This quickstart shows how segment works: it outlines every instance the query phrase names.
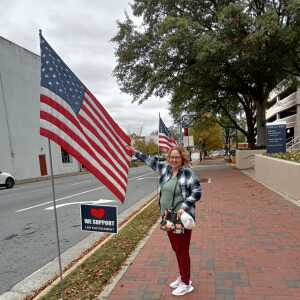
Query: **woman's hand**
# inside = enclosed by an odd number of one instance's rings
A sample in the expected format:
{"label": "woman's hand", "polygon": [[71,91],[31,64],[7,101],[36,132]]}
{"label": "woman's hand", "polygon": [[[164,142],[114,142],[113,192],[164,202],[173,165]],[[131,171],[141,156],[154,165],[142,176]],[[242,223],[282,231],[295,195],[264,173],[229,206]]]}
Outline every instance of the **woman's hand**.
{"label": "woman's hand", "polygon": [[181,216],[184,211],[184,209],[179,209],[177,212],[177,220],[181,220],[180,219]]}
{"label": "woman's hand", "polygon": [[172,222],[168,221],[167,222],[166,227],[167,231],[170,231],[174,229],[174,224]]}
{"label": "woman's hand", "polygon": [[136,151],[135,148],[134,148],[130,145],[129,147],[128,145],[128,149],[131,153],[131,156],[134,155]]}

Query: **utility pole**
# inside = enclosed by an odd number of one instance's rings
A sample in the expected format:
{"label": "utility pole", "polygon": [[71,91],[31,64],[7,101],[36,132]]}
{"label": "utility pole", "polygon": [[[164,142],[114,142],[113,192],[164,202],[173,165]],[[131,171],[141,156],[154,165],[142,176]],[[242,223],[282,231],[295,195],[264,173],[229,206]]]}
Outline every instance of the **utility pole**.
{"label": "utility pole", "polygon": [[141,125],[139,132],[139,137],[141,137],[143,128],[143,125]]}

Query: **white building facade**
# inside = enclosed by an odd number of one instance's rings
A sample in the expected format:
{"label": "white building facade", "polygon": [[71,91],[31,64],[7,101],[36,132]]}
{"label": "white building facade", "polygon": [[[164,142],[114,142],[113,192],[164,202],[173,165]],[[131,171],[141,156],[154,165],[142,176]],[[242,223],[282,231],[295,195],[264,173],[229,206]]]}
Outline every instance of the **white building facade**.
{"label": "white building facade", "polygon": [[[50,175],[50,166],[48,146],[48,140],[39,135],[39,112],[40,106],[39,102],[40,92],[40,57],[33,53],[1,37],[0,38],[0,171],[6,171],[11,173],[19,180]],[[69,173],[80,171],[80,164],[59,146],[51,142],[53,169],[55,174]]]}
{"label": "white building facade", "polygon": [[277,122],[281,122],[286,124],[287,132],[287,140],[293,139],[299,139],[300,135],[300,88],[287,86],[279,90],[273,91],[270,96],[268,103],[269,103],[269,109],[267,109],[266,117],[267,123]]}

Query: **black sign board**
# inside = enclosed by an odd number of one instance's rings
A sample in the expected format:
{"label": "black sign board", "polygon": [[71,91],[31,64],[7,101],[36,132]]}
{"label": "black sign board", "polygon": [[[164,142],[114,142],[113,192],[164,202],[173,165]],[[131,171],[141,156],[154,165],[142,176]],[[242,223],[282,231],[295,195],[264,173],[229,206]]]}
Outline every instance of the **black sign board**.
{"label": "black sign board", "polygon": [[85,231],[92,231],[110,233],[117,233],[118,228],[117,227],[117,206],[103,206],[97,205],[81,204],[81,225],[82,223],[81,229]]}
{"label": "black sign board", "polygon": [[275,124],[273,125],[267,125],[267,153],[271,153],[286,152],[286,125],[284,124]]}

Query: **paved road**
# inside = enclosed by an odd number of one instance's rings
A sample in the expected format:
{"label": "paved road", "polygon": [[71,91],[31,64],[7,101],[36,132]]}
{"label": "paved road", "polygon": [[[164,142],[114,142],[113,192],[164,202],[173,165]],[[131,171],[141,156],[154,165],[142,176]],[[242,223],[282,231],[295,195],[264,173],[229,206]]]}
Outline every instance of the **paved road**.
{"label": "paved road", "polygon": [[[52,204],[52,194],[50,181],[46,181],[20,185],[10,190],[0,189],[0,295],[11,288],[15,284],[46,264],[57,256],[56,239],[53,210],[51,210]],[[114,199],[111,193],[93,177],[88,174],[81,175],[66,177],[55,180],[56,196],[58,208],[58,215],[60,230],[61,247],[63,252],[88,236],[90,233],[80,231],[80,215],[79,202],[95,201],[101,199]],[[157,189],[157,175],[147,167],[131,168],[129,175],[129,183],[127,191],[125,204],[121,205],[115,202],[111,202],[112,205],[118,205],[118,212],[121,213],[137,202]]]}

